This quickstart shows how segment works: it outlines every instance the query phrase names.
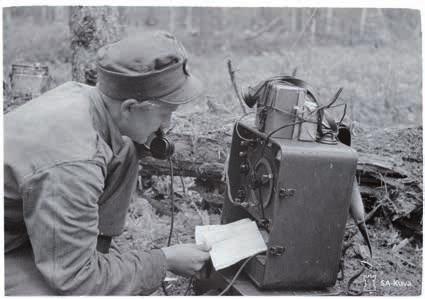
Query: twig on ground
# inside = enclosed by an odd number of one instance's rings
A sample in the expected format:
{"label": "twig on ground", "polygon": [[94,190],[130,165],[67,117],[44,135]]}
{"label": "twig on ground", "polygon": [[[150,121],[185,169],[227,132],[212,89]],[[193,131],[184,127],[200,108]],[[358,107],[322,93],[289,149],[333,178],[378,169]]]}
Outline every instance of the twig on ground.
{"label": "twig on ground", "polygon": [[380,203],[374,207],[366,216],[365,219],[365,223],[372,219],[373,217],[382,205],[382,203]]}
{"label": "twig on ground", "polygon": [[415,268],[416,268],[416,265],[408,261],[404,258],[398,254],[395,254],[395,256],[403,262],[409,265],[410,267]]}
{"label": "twig on ground", "polygon": [[[190,201],[193,206],[201,219],[203,225],[207,224],[209,223],[209,219],[206,219],[205,214],[200,211],[196,204],[193,200],[191,196],[189,196]],[[207,215],[208,217],[208,212]]]}
{"label": "twig on ground", "polygon": [[346,295],[351,295],[358,296],[362,294],[363,292],[363,290],[355,290],[351,289],[351,286],[354,281],[365,271],[365,267],[362,263],[361,265],[361,269],[356,272],[349,280],[346,287],[345,291]]}
{"label": "twig on ground", "polygon": [[228,70],[232,84],[232,85],[234,89],[244,114],[246,114],[247,113],[246,108],[243,101],[242,97],[238,88],[236,84],[235,77],[235,71],[233,70],[231,61],[230,58],[227,62]]}
{"label": "twig on ground", "polygon": [[406,238],[403,240],[398,244],[393,246],[392,251],[393,252],[397,252],[403,248],[408,244],[411,242],[412,238]]}
{"label": "twig on ground", "polygon": [[392,201],[389,196],[389,192],[388,191],[387,185],[382,174],[381,173],[377,173],[379,176],[381,180],[381,185],[382,183],[385,191],[384,197],[384,201],[385,200],[394,208],[394,212],[397,214],[398,214],[398,210],[394,203]]}
{"label": "twig on ground", "polygon": [[182,185],[183,193],[185,196],[187,192],[186,193],[186,189],[184,181],[182,176],[180,176],[180,180]]}

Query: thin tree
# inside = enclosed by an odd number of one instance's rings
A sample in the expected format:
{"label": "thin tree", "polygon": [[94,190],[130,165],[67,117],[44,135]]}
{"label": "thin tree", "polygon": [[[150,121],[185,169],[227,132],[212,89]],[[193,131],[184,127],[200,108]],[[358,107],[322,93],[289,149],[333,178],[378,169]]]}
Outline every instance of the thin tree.
{"label": "thin tree", "polygon": [[326,34],[331,34],[332,30],[333,13],[333,9],[331,8],[327,8],[326,19]]}
{"label": "thin tree", "polygon": [[95,61],[97,50],[105,44],[119,40],[122,35],[122,27],[119,22],[119,11],[117,7],[103,6],[96,7],[84,6],[75,6],[70,8],[69,17],[69,24],[71,35],[71,47],[72,53],[71,57],[72,69],[72,80],[95,86],[97,79],[97,75]]}
{"label": "thin tree", "polygon": [[360,36],[363,37],[366,22],[367,14],[367,8],[362,8],[361,12],[360,25]]}

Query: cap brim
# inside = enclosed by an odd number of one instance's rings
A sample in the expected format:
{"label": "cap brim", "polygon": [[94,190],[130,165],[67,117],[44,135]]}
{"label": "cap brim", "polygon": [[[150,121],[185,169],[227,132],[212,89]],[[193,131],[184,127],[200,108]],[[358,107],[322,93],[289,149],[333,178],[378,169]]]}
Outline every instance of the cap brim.
{"label": "cap brim", "polygon": [[185,83],[182,87],[175,91],[169,94],[157,99],[160,101],[165,103],[178,105],[187,103],[199,97],[203,94],[204,90],[203,84],[201,80],[196,76],[191,73],[187,78]]}

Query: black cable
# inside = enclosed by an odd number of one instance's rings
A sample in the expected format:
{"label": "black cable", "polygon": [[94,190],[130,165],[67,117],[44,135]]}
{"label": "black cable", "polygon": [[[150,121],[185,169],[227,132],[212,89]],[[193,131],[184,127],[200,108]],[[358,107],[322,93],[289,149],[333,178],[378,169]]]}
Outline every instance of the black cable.
{"label": "black cable", "polygon": [[247,113],[241,116],[236,122],[235,127],[235,131],[237,135],[240,139],[245,141],[250,142],[254,141],[254,139],[249,139],[241,136],[241,135],[239,131],[239,124],[242,120],[244,118],[247,116],[252,114],[256,112],[250,112],[248,113]]}
{"label": "black cable", "polygon": [[[312,121],[311,121],[301,118],[301,120],[290,123],[277,128],[269,133],[266,137],[261,152],[254,165],[255,168],[258,163],[262,156],[264,156],[265,149],[270,139],[274,134],[283,129],[292,126],[306,122],[312,123],[316,123]],[[261,194],[261,189],[260,187],[259,195],[260,199],[261,211],[263,219],[265,219],[265,216],[263,202]],[[316,111],[320,111],[320,109],[323,109],[327,106],[321,106],[310,113],[312,114]],[[332,104],[336,101],[337,97],[336,95],[333,100],[327,105],[330,105]],[[321,122],[321,118],[319,118],[319,123]],[[336,94],[339,95],[340,91]],[[255,174],[255,170],[254,168],[254,172]]]}
{"label": "black cable", "polygon": [[[170,230],[168,239],[167,243],[167,247],[169,247],[171,243],[172,233],[173,235],[174,223],[174,196],[173,183],[174,179],[173,170],[173,164],[170,156],[168,160],[169,161],[170,177],[171,177],[170,186],[171,207],[171,219]],[[163,291],[165,295],[165,296],[169,296],[165,286],[165,282],[163,281],[161,285]]]}
{"label": "black cable", "polygon": [[[286,124],[274,130],[267,135],[262,148],[261,152],[254,165],[254,177],[255,175],[255,168],[262,156],[263,158],[265,150],[265,149],[272,135],[281,130],[287,127],[302,123],[307,121],[303,119],[302,120],[293,122],[294,123]],[[260,207],[262,215],[262,217],[265,221],[265,213],[264,209],[263,200],[261,192],[261,187],[259,187]]]}
{"label": "black cable", "polygon": [[284,129],[284,128],[292,126],[303,123],[303,122],[307,122],[303,119],[302,120],[293,122],[293,123],[286,124],[274,130],[267,135],[266,139],[267,143],[269,141],[270,137],[280,130]]}
{"label": "black cable", "polygon": [[165,295],[165,296],[169,296],[169,295],[166,289],[165,285],[165,281],[162,281],[161,285],[163,292]]}
{"label": "black cable", "polygon": [[261,208],[262,218],[265,219],[265,214],[263,201],[262,197],[261,186],[258,187],[259,191],[260,203]]}
{"label": "black cable", "polygon": [[347,109],[347,105],[348,104],[344,103],[344,109],[343,114],[339,122],[337,123],[340,125],[344,119],[346,115]]}
{"label": "black cable", "polygon": [[[256,160],[256,161],[253,167],[254,167],[253,172],[253,176],[255,179],[255,168],[259,162],[260,160],[264,155],[265,149],[268,143],[269,139],[269,137],[267,137],[265,141],[260,154]],[[262,217],[265,221],[265,214],[264,209],[262,196],[261,191],[261,186],[259,189],[260,205],[260,207],[262,215]]]}
{"label": "black cable", "polygon": [[170,184],[170,188],[171,206],[171,219],[170,230],[168,239],[167,243],[167,247],[169,247],[171,243],[171,241],[174,225],[174,196],[173,183],[174,179],[173,170],[173,164],[171,158],[171,157],[167,160],[169,161],[170,177],[171,179]]}
{"label": "black cable", "polygon": [[[317,141],[322,142],[320,143],[334,144],[336,143],[340,125],[346,114],[346,109],[347,105],[345,104],[333,105],[337,100],[342,92],[343,88],[339,88],[334,97],[330,100],[328,104],[323,105],[319,106],[316,110],[318,115],[318,125],[317,130],[319,134],[318,135]],[[325,110],[335,108],[341,105],[345,105],[343,115],[341,119],[337,124],[335,121],[328,119],[328,123],[329,123],[331,127],[328,126],[323,123],[325,116]],[[327,140],[324,138],[329,136],[331,137]]]}
{"label": "black cable", "polygon": [[222,296],[224,294],[229,290],[236,280],[242,271],[243,269],[252,258],[256,256],[257,255],[253,255],[245,260],[244,262],[240,267],[236,273],[233,278],[227,286],[218,296]]}
{"label": "black cable", "polygon": [[[170,177],[171,181],[170,182],[170,187],[171,207],[171,219],[169,237],[168,236],[167,247],[171,246],[171,242],[174,226],[174,180],[173,165],[171,157],[169,157],[168,162],[169,160]],[[185,297],[188,293],[191,287],[193,280],[194,275],[193,277],[192,275],[189,281],[188,286],[184,294]],[[168,294],[165,288],[165,286],[163,283],[163,290],[165,295],[168,296]]]}
{"label": "black cable", "polygon": [[[290,126],[293,126],[299,123],[305,122],[305,120],[301,120],[303,121],[297,121],[280,127],[274,130],[266,136],[266,138],[260,154],[256,160],[256,161],[253,166],[254,167],[253,172],[254,172],[254,176],[252,177],[255,177],[255,168],[260,160],[264,155],[265,149],[269,141],[271,136],[280,130]],[[265,221],[265,214],[262,196],[261,191],[261,187],[259,188],[260,206],[262,217]]]}
{"label": "black cable", "polygon": [[188,296],[187,295],[189,292],[190,291],[194,276],[191,276],[189,281],[188,286],[184,294],[184,296]]}
{"label": "black cable", "polygon": [[345,291],[346,295],[357,296],[359,296],[365,291],[361,290],[355,290],[351,289],[351,286],[356,279],[365,271],[365,267],[362,263],[362,265],[361,269],[356,272],[349,280],[347,283],[346,289]]}

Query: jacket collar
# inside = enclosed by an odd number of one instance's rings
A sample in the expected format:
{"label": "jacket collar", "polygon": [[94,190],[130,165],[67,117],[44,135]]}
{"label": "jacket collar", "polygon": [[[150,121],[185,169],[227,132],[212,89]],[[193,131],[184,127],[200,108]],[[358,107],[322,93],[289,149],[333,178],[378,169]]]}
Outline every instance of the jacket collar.
{"label": "jacket collar", "polygon": [[92,105],[92,115],[93,121],[95,128],[106,142],[111,148],[114,154],[118,153],[124,144],[121,133],[116,125],[113,121],[112,117],[104,102],[101,97],[96,88],[92,88],[90,92],[90,98]]}

